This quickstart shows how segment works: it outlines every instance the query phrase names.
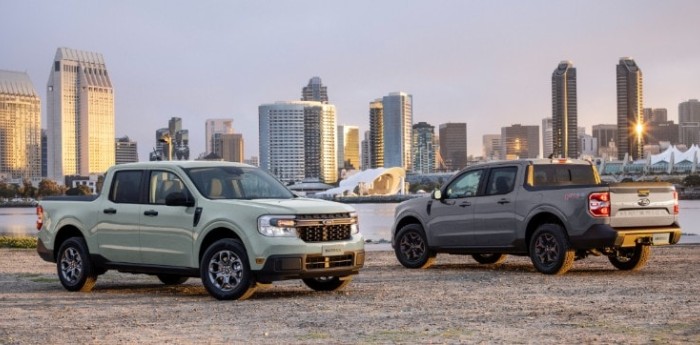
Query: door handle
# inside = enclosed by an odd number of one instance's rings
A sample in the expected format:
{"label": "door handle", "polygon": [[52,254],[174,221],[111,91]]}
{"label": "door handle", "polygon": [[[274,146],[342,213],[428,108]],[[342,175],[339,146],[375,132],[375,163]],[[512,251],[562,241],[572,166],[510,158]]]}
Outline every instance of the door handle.
{"label": "door handle", "polygon": [[503,205],[504,204],[510,203],[510,201],[506,199],[502,199],[498,201],[498,205],[499,204]]}
{"label": "door handle", "polygon": [[462,202],[458,205],[461,207],[466,207],[471,206],[471,202],[467,201],[463,201],[465,202]]}
{"label": "door handle", "polygon": [[113,208],[106,208],[108,209],[104,209],[103,212],[105,214],[116,214],[117,212],[117,210]]}
{"label": "door handle", "polygon": [[148,211],[144,211],[144,215],[147,216],[157,216],[158,214],[158,212],[154,210],[146,210]]}

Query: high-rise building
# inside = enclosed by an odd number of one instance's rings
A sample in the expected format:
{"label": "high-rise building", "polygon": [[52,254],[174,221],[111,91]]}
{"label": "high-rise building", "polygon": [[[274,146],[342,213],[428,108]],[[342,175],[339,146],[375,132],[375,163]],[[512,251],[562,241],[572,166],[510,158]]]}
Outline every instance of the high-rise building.
{"label": "high-rise building", "polygon": [[293,101],[259,105],[259,132],[260,166],[276,176],[283,181],[300,181],[306,178],[316,178],[325,183],[337,183],[336,134],[336,118],[334,105],[308,101]]}
{"label": "high-rise building", "polygon": [[47,134],[45,129],[41,129],[41,176],[43,177],[47,177],[48,173],[47,162],[47,153],[48,155],[47,144],[48,140],[47,139]]}
{"label": "high-rise building", "polygon": [[542,135],[542,139],[543,157],[548,157],[553,156],[553,119],[550,117],[542,119],[542,129],[541,127]]}
{"label": "high-rise building", "polygon": [[668,121],[668,114],[667,109],[663,108],[643,108],[643,114],[644,124],[653,123],[662,123]]}
{"label": "high-rise building", "polygon": [[509,127],[502,127],[501,132],[501,145],[503,149],[501,155],[501,159],[512,159],[537,158],[540,150],[539,145],[539,126],[523,126],[519,124],[515,124]]}
{"label": "high-rise building", "polygon": [[576,69],[571,61],[562,61],[554,71],[552,75],[552,107],[553,155],[556,157],[570,157],[574,158],[578,157],[577,113],[577,92]]}
{"label": "high-rise building", "polygon": [[689,99],[691,100],[679,104],[679,140],[681,144],[685,144],[689,149],[693,144],[700,145],[700,102],[696,99]]}
{"label": "high-rise building", "polygon": [[436,147],[435,142],[436,140],[433,126],[425,122],[420,122],[412,126],[413,160],[413,171],[417,173],[424,173],[422,174],[433,173],[436,171]]}
{"label": "high-rise building", "polygon": [[679,125],[674,123],[674,121],[664,121],[662,122],[651,122],[647,124],[646,137],[645,142],[650,145],[659,145],[665,142],[670,144],[675,145],[680,143],[679,138]]}
{"label": "high-rise building", "polygon": [[496,160],[501,159],[502,153],[502,142],[500,134],[487,134],[482,136],[483,155],[483,159],[487,161]]}
{"label": "high-rise building", "polygon": [[155,151],[150,154],[150,160],[189,160],[190,153],[189,142],[189,131],[186,129],[182,129],[182,119],[178,117],[172,117],[168,122],[168,127],[156,130],[155,139]]}
{"label": "high-rise building", "polygon": [[84,176],[103,173],[115,163],[115,128],[114,95],[112,84],[102,55],[98,53],[82,51],[66,48],[58,48],[51,70],[47,86],[47,104],[48,176],[54,180],[63,181],[65,175],[80,175]]}
{"label": "high-rise building", "polygon": [[[597,125],[592,125],[592,136],[597,139],[599,151],[598,150],[598,155],[602,157],[604,156],[602,151],[610,148],[611,147],[616,147],[617,139],[617,125],[613,124],[601,124]],[[616,153],[610,157],[617,157]]]}
{"label": "high-rise building", "polygon": [[370,102],[370,111],[369,118],[370,116],[369,155],[371,160],[368,168],[380,168],[384,167],[384,125],[383,104],[380,98]]}
{"label": "high-rise building", "polygon": [[337,133],[338,146],[338,151],[337,156],[339,169],[354,170],[360,170],[360,152],[359,129],[357,126],[339,125]]}
{"label": "high-rise building", "polygon": [[309,80],[308,86],[303,87],[302,92],[302,101],[315,101],[325,103],[329,102],[328,96],[327,87],[323,85],[320,77],[314,77]]}
{"label": "high-rise building", "polygon": [[234,162],[244,162],[244,143],[242,134],[232,133],[215,133],[212,138],[213,146],[213,153],[225,161]]}
{"label": "high-rise building", "polygon": [[233,123],[233,119],[207,119],[205,122],[205,144],[206,150],[205,154],[213,153],[212,139],[213,141],[214,134],[218,133],[227,134],[234,134]]}
{"label": "high-rise building", "polygon": [[590,135],[583,133],[579,138],[580,143],[579,147],[581,156],[585,156],[591,158],[597,156],[598,148],[598,144],[597,139]]}
{"label": "high-rise building", "polygon": [[384,152],[384,167],[401,167],[408,171],[412,171],[412,155],[411,151],[412,145],[412,127],[413,123],[412,108],[412,95],[402,92],[395,92],[383,97],[382,101],[383,107],[383,130]]}
{"label": "high-rise building", "polygon": [[365,131],[364,134],[364,138],[361,143],[361,160],[362,158],[361,169],[364,170],[369,169],[371,166],[370,143],[370,131]]}
{"label": "high-rise building", "polygon": [[36,180],[42,178],[41,115],[41,101],[27,73],[10,71],[0,70],[0,177],[7,179],[25,179]]}
{"label": "high-rise building", "polygon": [[137,142],[130,140],[129,136],[125,136],[120,138],[116,138],[115,143],[115,164],[122,164],[135,162],[139,162],[138,155],[137,146]]}
{"label": "high-rise building", "polygon": [[617,145],[618,153],[618,159],[622,161],[627,153],[631,159],[635,160],[643,158],[644,135],[643,116],[643,96],[642,73],[640,68],[632,58],[624,57],[619,59],[619,63],[616,68],[617,80],[617,119],[618,141]]}
{"label": "high-rise building", "polygon": [[439,151],[447,170],[452,171],[456,171],[461,169],[467,165],[467,123],[446,123],[439,125]]}

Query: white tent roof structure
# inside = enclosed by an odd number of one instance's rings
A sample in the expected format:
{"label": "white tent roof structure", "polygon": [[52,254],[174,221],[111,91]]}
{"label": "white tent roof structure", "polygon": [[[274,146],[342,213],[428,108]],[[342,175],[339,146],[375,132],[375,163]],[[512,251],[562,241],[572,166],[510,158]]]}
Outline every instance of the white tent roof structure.
{"label": "white tent roof structure", "polygon": [[344,180],[340,181],[339,187],[331,189],[317,194],[322,195],[350,195],[354,194],[367,195],[393,195],[397,194],[402,190],[404,183],[406,174],[404,168],[395,167],[393,168],[386,168],[368,169],[353,175]]}
{"label": "white tent roof structure", "polygon": [[652,155],[650,161],[651,165],[663,162],[668,163],[672,165],[680,163],[685,161],[697,164],[700,153],[700,147],[694,144],[689,149],[684,152],[681,151],[675,146],[670,147],[666,150],[656,155]]}

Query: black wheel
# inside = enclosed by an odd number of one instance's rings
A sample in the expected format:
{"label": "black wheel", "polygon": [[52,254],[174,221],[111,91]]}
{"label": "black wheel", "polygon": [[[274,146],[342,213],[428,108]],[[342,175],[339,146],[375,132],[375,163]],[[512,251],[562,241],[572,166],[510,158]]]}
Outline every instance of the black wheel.
{"label": "black wheel", "polygon": [[157,275],[158,278],[163,284],[168,285],[179,285],[184,283],[190,278],[186,276],[173,275],[165,274],[160,274],[162,275]]}
{"label": "black wheel", "polygon": [[617,253],[609,256],[609,260],[613,266],[620,270],[639,270],[645,266],[651,254],[651,247],[647,245],[638,245],[631,249],[621,249],[617,251]]}
{"label": "black wheel", "polygon": [[400,229],[396,235],[395,248],[395,253],[399,262],[404,266],[408,268],[426,268],[432,265],[437,254],[429,249],[425,234],[422,227],[418,224],[408,224]]}
{"label": "black wheel", "polygon": [[572,267],[575,257],[575,252],[571,247],[565,235],[564,230],[560,225],[554,224],[542,224],[534,233],[530,241],[529,252],[532,261],[536,269],[540,272],[546,274],[564,274]]}
{"label": "black wheel", "polygon": [[481,264],[499,264],[505,261],[505,260],[507,256],[504,254],[497,254],[491,253],[487,254],[483,253],[481,254],[473,254],[472,257],[474,260]]}
{"label": "black wheel", "polygon": [[205,251],[200,264],[200,273],[203,284],[209,293],[214,297],[220,300],[226,300],[237,299],[242,300],[251,296],[255,290],[255,283],[249,265],[247,254],[242,243],[240,241],[232,239],[223,239],[214,243]]}
{"label": "black wheel", "polygon": [[316,291],[335,291],[343,289],[346,286],[352,281],[352,276],[343,277],[331,276],[326,277],[322,277],[302,279],[305,285],[312,289]]}
{"label": "black wheel", "polygon": [[62,243],[59,249],[57,259],[57,271],[59,279],[64,288],[70,291],[80,291],[87,292],[93,289],[96,282],[97,275],[90,259],[86,243],[82,237],[71,237]]}

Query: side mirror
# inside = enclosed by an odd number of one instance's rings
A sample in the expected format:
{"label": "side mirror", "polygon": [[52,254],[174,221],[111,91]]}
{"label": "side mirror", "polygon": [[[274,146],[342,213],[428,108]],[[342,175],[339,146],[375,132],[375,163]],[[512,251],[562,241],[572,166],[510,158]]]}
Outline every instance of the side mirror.
{"label": "side mirror", "polygon": [[167,195],[164,203],[168,206],[179,206],[192,207],[195,205],[194,200],[190,199],[185,193],[181,192],[174,192]]}
{"label": "side mirror", "polygon": [[441,190],[437,189],[432,192],[432,198],[437,200],[441,200],[442,198]]}

